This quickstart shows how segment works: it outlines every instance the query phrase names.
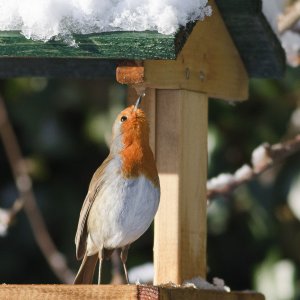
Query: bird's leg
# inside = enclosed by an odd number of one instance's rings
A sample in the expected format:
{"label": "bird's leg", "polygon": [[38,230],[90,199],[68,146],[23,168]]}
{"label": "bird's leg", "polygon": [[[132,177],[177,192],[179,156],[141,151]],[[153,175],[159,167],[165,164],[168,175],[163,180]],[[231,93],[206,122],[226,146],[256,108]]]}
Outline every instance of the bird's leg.
{"label": "bird's leg", "polygon": [[130,245],[127,245],[123,247],[122,248],[120,257],[123,265],[125,276],[127,284],[129,284],[128,274],[126,266],[127,257],[129,248]]}
{"label": "bird's leg", "polygon": [[98,278],[98,285],[100,285],[101,281],[101,276],[102,266],[104,255],[104,249],[102,248],[98,255],[99,255],[99,263]]}

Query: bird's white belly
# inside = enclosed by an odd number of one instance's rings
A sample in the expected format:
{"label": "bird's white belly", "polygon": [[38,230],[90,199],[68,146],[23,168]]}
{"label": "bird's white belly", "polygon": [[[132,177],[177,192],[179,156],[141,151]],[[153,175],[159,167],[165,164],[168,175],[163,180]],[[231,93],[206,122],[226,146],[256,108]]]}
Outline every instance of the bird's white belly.
{"label": "bird's white belly", "polygon": [[138,178],[128,179],[124,178],[121,174],[117,174],[108,186],[100,192],[95,200],[90,212],[88,219],[88,230],[89,234],[87,244],[88,255],[95,253],[104,248],[112,249],[119,248],[131,243],[140,237],[147,229],[150,225],[158,208],[160,193],[159,188],[153,185],[151,181],[144,176],[139,176]]}

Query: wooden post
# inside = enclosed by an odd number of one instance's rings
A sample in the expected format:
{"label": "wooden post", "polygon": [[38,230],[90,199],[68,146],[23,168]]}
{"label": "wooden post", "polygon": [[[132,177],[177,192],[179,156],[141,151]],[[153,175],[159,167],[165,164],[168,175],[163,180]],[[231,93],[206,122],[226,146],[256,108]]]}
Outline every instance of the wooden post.
{"label": "wooden post", "polygon": [[154,261],[155,267],[155,284],[165,283],[171,281],[180,285],[183,280],[198,276],[206,277],[206,190],[207,168],[207,129],[208,99],[207,95],[195,92],[180,90],[157,90],[156,95],[156,158],[161,184],[161,203],[155,221]]}
{"label": "wooden post", "polygon": [[152,133],[151,144],[155,153],[161,184],[161,201],[155,221],[154,256],[155,284],[171,282],[180,284],[185,280],[198,276],[206,277],[206,196],[207,162],[208,97],[216,97],[229,100],[246,100],[248,93],[248,76],[243,63],[214,2],[210,1],[214,12],[212,17],[196,24],[190,36],[176,60],[145,60],[142,66],[134,63],[132,69],[126,65],[120,65],[117,71],[117,80],[122,83],[133,84],[138,89],[150,88],[151,94],[150,99],[145,99],[144,104],[151,126]]}
{"label": "wooden post", "polygon": [[[146,97],[142,103],[142,107],[146,113],[150,124],[150,143],[155,155],[160,178],[161,190],[161,201],[155,220],[154,255],[155,274],[154,283],[159,284],[171,281],[180,284],[183,280],[198,276],[206,277],[206,190],[207,168],[207,153],[208,99],[207,95],[201,93],[183,90],[170,90],[146,89]],[[137,96],[135,89],[129,88],[128,94],[129,102],[133,103]]]}

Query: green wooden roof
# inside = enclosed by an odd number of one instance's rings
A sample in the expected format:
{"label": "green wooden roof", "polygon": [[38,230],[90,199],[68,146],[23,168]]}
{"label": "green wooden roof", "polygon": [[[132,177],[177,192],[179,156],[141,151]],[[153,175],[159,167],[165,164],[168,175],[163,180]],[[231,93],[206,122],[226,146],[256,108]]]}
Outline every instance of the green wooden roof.
{"label": "green wooden roof", "polygon": [[[183,28],[173,35],[165,35],[150,31],[144,32],[115,32],[87,35],[78,35],[74,37],[79,47],[71,47],[59,41],[41,42],[29,40],[17,32],[0,32],[0,77],[4,78],[22,76],[72,77],[96,78],[97,77],[115,75],[115,67],[120,60],[175,59],[183,46],[193,28],[193,24],[189,24],[187,28]],[[284,71],[285,62],[284,53],[276,37],[262,13],[261,0],[216,0],[218,6],[228,29],[245,65],[250,77],[281,77]]]}
{"label": "green wooden roof", "polygon": [[153,31],[139,32],[107,32],[99,34],[79,35],[74,35],[77,45],[76,47],[68,45],[60,41],[50,41],[45,43],[41,41],[35,41],[27,39],[18,32],[10,31],[0,32],[0,56],[5,57],[30,57],[75,58],[90,58],[113,59],[135,59],[139,60],[152,59],[175,59],[185,42],[191,30],[191,26],[189,26],[190,30],[184,29],[180,30],[177,34],[165,35]]}
{"label": "green wooden roof", "polygon": [[285,54],[277,37],[270,26],[262,12],[262,0],[216,0],[222,16],[245,65],[250,77],[267,78],[277,78],[282,77],[285,69]]}

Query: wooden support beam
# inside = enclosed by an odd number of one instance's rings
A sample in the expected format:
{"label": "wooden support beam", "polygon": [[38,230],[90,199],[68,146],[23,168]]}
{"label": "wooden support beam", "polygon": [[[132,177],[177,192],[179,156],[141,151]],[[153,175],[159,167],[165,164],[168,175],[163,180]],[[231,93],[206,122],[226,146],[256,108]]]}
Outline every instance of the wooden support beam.
{"label": "wooden support beam", "polygon": [[231,101],[236,100],[246,100],[248,97],[248,76],[243,63],[227,29],[215,3],[211,1],[213,8],[213,13],[211,17],[207,17],[204,21],[198,21],[182,50],[175,61],[159,60],[147,60],[144,62],[145,74],[144,84],[149,87],[161,89],[182,89],[206,93],[209,97],[213,97]]}
{"label": "wooden support beam", "polygon": [[[171,281],[180,285],[185,280],[199,275],[205,278],[206,272],[206,199],[207,145],[207,128],[208,100],[207,95],[183,90],[163,90],[147,89],[145,98],[142,103],[150,124],[150,144],[155,153],[161,186],[161,201],[155,221],[154,255],[155,275],[155,285]],[[133,87],[129,87],[128,93],[129,103],[132,104],[136,99],[138,94]]]}
{"label": "wooden support beam", "polygon": [[138,65],[134,63],[127,62],[124,64],[120,64],[116,69],[116,81],[122,84],[126,84],[130,85],[143,83],[144,79],[144,68],[142,65]]}
{"label": "wooden support beam", "polygon": [[6,285],[4,284],[0,286],[0,299],[13,300],[71,300],[96,300],[100,299],[117,300],[188,300],[201,300],[199,299],[212,300],[264,300],[263,295],[251,292],[227,292],[208,290],[202,290],[190,288],[176,288],[141,285]]}
{"label": "wooden support beam", "polygon": [[213,8],[213,13],[211,17],[207,17],[204,21],[198,21],[179,55],[176,60],[146,60],[143,64],[138,67],[131,61],[131,66],[120,64],[117,70],[116,78],[119,83],[126,84],[143,85],[141,86],[162,89],[181,89],[204,93],[211,97],[232,101],[237,100],[246,100],[248,97],[248,76],[243,63],[215,3],[211,1]]}
{"label": "wooden support beam", "polygon": [[169,282],[180,284],[185,280],[197,276],[205,277],[206,273],[206,190],[207,168],[207,128],[208,100],[207,95],[183,90],[156,90],[156,158],[161,184],[161,200],[158,212],[155,219],[154,258],[155,275],[154,283],[159,284]]}

